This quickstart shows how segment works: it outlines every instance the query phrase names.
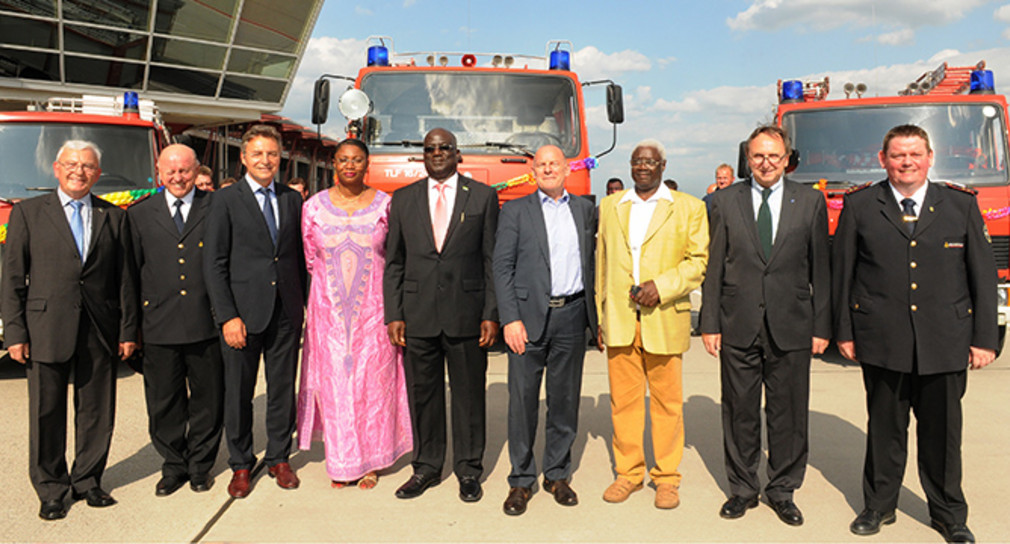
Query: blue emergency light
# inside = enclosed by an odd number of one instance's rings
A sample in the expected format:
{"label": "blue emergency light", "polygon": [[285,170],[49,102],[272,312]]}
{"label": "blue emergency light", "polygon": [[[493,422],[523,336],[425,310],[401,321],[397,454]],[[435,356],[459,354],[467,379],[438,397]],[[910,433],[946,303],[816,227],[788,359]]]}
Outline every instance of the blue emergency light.
{"label": "blue emergency light", "polygon": [[798,80],[789,80],[782,83],[781,96],[780,101],[783,103],[798,102],[802,102],[804,98],[804,90],[803,83]]}
{"label": "blue emergency light", "polygon": [[556,50],[550,53],[549,64],[549,70],[570,70],[570,54],[568,51]]}
{"label": "blue emergency light", "polygon": [[380,45],[368,47],[367,60],[367,66],[389,66],[389,53],[387,47]]}
{"label": "blue emergency light", "polygon": [[971,72],[970,81],[970,94],[995,94],[994,79],[993,72],[990,70],[975,70]]}
{"label": "blue emergency light", "polygon": [[129,91],[124,93],[124,110],[139,110],[139,97],[137,92]]}

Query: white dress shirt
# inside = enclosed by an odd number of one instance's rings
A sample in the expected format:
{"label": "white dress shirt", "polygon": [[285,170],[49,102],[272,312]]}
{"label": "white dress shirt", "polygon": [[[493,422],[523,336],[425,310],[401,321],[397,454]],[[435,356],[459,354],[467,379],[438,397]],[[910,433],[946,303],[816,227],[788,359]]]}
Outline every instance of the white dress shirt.
{"label": "white dress shirt", "polygon": [[636,285],[640,284],[640,260],[641,252],[652,216],[660,199],[664,199],[673,203],[672,192],[661,182],[658,188],[646,201],[640,198],[634,188],[627,191],[618,204],[631,201],[631,211],[629,215],[628,235],[633,265],[633,277]]}
{"label": "white dress shirt", "polygon": [[[264,196],[259,190],[264,187],[247,174],[245,180],[254,194],[261,212],[264,206]],[[266,186],[271,191],[270,194],[271,202],[275,223],[278,229],[280,228],[279,213],[276,188],[275,182],[272,180],[268,186]]]}
{"label": "white dress shirt", "polygon": [[188,217],[189,211],[191,210],[195,194],[195,189],[191,189],[187,194],[180,198],[176,197],[166,190],[165,191],[166,200],[170,216],[174,217],[176,208],[175,207],[176,201],[182,201],[183,203],[180,209],[184,224]]}
{"label": "white dress shirt", "polygon": [[890,187],[897,203],[899,211],[904,212],[901,203],[902,200],[906,198],[911,198],[915,203],[914,211],[917,217],[921,216],[922,208],[927,190],[929,182],[929,180],[911,196],[906,196],[902,194],[889,182]]}
{"label": "white dress shirt", "polygon": [[[448,230],[448,226],[451,222],[451,215],[453,211],[458,182],[458,174],[454,173],[446,180],[442,183],[445,187],[445,196],[449,220],[446,224],[446,230]],[[428,182],[428,189],[429,197],[428,201],[431,222],[434,226],[435,218],[435,209],[439,195],[438,182],[429,177]]]}

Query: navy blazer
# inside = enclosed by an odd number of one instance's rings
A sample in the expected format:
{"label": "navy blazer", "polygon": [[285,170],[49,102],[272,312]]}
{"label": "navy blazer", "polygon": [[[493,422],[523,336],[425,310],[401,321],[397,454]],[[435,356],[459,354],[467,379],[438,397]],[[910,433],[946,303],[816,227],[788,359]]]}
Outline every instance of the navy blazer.
{"label": "navy blazer", "polygon": [[[520,320],[524,323],[530,343],[539,341],[545,331],[551,287],[550,250],[539,190],[531,194],[504,204],[500,216],[494,255],[494,272],[496,293],[502,325]],[[588,326],[595,336],[597,325],[596,307],[594,294],[595,270],[595,241],[597,222],[596,208],[589,200],[572,194],[568,204],[576,226]]]}
{"label": "navy blazer", "polygon": [[207,228],[204,272],[215,321],[219,326],[236,317],[241,317],[249,333],[258,334],[266,329],[274,312],[275,302],[280,300],[290,322],[297,328],[301,328],[304,312],[306,276],[301,231],[302,198],[299,193],[279,183],[275,183],[279,221],[276,247],[272,241],[261,209],[245,177],[236,183],[212,194]]}

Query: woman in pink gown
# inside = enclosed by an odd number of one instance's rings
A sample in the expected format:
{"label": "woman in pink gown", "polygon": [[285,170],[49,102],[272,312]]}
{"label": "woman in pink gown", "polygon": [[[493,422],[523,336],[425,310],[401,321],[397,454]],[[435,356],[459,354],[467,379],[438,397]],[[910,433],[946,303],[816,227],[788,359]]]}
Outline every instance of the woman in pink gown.
{"label": "woman in pink gown", "polygon": [[298,404],[298,445],[301,450],[309,449],[313,440],[323,440],[327,472],[335,488],[356,480],[361,488],[375,487],[378,471],[393,464],[399,457],[412,450],[412,436],[401,351],[389,342],[384,321],[382,286],[390,195],[365,186],[363,181],[368,162],[368,148],[358,140],[345,140],[338,145],[334,160],[336,185],[315,195],[303,205],[302,226],[306,263],[311,279],[307,312]]}

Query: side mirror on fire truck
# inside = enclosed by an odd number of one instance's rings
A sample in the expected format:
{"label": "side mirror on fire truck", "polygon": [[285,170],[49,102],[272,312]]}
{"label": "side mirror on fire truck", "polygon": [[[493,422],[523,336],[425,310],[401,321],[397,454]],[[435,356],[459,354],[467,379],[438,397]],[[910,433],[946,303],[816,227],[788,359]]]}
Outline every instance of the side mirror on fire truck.
{"label": "side mirror on fire truck", "polygon": [[311,120],[312,124],[319,125],[325,124],[328,118],[328,114],[330,97],[330,85],[329,80],[321,78],[315,82],[314,88],[312,112]]}
{"label": "side mirror on fire truck", "polygon": [[623,96],[622,86],[612,83],[607,86],[606,96],[608,120],[613,124],[622,124],[624,119]]}

